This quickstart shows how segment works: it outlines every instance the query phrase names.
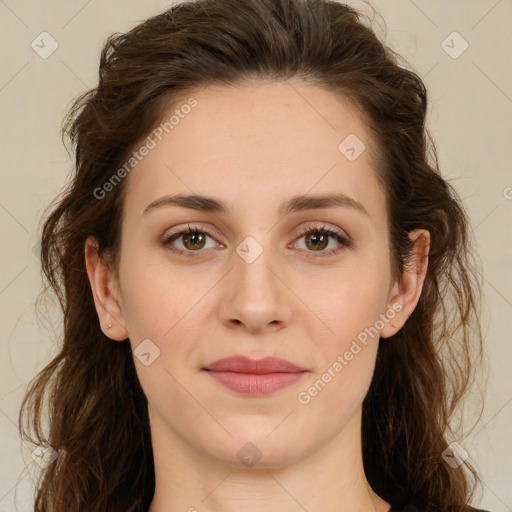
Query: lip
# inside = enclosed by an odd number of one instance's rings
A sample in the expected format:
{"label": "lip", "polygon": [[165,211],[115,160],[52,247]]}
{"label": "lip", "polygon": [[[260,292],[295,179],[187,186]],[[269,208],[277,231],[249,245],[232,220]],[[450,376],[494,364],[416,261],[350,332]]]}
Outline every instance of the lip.
{"label": "lip", "polygon": [[259,359],[253,359],[243,356],[232,356],[220,359],[208,365],[204,369],[217,372],[231,372],[251,374],[286,373],[302,372],[306,370],[285,359],[270,356]]}
{"label": "lip", "polygon": [[253,359],[243,356],[232,356],[217,360],[203,369],[206,373],[222,385],[238,393],[246,395],[266,395],[288,387],[304,377],[309,371],[285,359],[273,357],[267,357],[260,359]]}

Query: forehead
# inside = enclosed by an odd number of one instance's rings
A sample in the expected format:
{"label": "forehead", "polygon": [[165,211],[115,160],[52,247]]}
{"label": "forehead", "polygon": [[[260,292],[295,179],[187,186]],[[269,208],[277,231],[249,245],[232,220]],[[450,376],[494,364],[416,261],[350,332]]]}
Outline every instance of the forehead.
{"label": "forehead", "polygon": [[372,161],[374,149],[367,126],[357,110],[346,99],[314,85],[298,82],[282,82],[251,82],[238,87],[214,85],[191,91],[169,105],[162,115],[160,137],[155,137],[155,130],[150,135],[156,145],[137,164],[128,177],[127,199],[132,209],[141,212],[152,201],[162,195],[177,192],[196,193],[223,198],[227,202],[240,208],[259,205],[263,200],[270,202],[273,198],[281,202],[285,196],[325,192],[342,192],[361,200],[367,197],[371,206],[381,207],[382,195]]}

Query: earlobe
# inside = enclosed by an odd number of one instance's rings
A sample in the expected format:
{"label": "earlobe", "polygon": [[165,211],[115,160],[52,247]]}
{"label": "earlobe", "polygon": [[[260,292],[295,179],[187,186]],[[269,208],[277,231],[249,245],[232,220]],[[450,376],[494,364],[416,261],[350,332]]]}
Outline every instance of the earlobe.
{"label": "earlobe", "polygon": [[113,269],[109,268],[100,256],[98,242],[93,236],[87,238],[85,245],[85,257],[86,267],[96,309],[101,327],[106,336],[117,341],[122,341],[128,338],[128,334],[125,323],[119,291],[118,283]]}
{"label": "earlobe", "polygon": [[387,338],[397,333],[403,326],[415,309],[421,295],[428,267],[428,255],[430,247],[430,234],[427,230],[421,229],[417,229],[409,232],[409,237],[413,241],[414,245],[411,256],[409,260],[406,268],[398,281],[394,283],[390,295],[387,311],[394,311],[393,319],[385,325],[380,334],[380,338]]}

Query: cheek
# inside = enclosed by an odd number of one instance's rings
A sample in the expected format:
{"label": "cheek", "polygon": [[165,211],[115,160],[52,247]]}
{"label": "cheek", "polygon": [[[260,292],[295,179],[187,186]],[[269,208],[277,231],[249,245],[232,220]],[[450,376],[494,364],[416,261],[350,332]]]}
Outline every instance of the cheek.
{"label": "cheek", "polygon": [[321,427],[322,421],[314,419],[329,414],[333,422],[332,428],[335,429],[346,422],[362,404],[372,380],[379,345],[380,317],[385,312],[387,284],[386,274],[372,271],[367,271],[340,273],[336,279],[331,280],[328,293],[316,295],[313,301],[320,317],[325,318],[329,328],[326,336],[319,335],[315,329],[311,329],[309,334],[314,341],[316,353],[320,355],[314,372],[307,384],[299,389],[296,399],[311,424],[311,428]]}
{"label": "cheek", "polygon": [[333,275],[323,293],[319,292],[312,296],[309,304],[312,310],[327,326],[320,335],[317,329],[311,328],[308,334],[315,344],[315,349],[320,356],[316,368],[317,389],[306,390],[305,400],[316,397],[315,392],[323,395],[311,409],[322,408],[321,404],[344,403],[350,410],[350,404],[354,405],[363,400],[372,379],[379,342],[379,336],[382,325],[381,315],[386,313],[389,273],[377,258],[359,262],[359,268],[345,268]]}
{"label": "cheek", "polygon": [[[169,265],[156,263],[133,253],[124,263],[120,270],[123,295],[123,313],[127,326],[137,371],[142,386],[147,394],[157,396],[164,390],[168,391],[177,385],[170,375],[183,382],[188,371],[199,364],[197,356],[193,357],[197,342],[205,337],[204,330],[204,319],[208,314],[205,308],[212,307],[207,295],[216,282],[216,276],[209,274],[191,276],[189,272],[184,274]],[[158,356],[146,367],[137,357],[142,348],[142,341]],[[155,347],[144,340],[150,340]]]}
{"label": "cheek", "polygon": [[312,286],[310,280],[304,279],[301,284],[300,291],[301,296],[307,297],[307,302],[313,313],[323,320],[330,338],[339,340],[342,345],[359,334],[364,329],[374,326],[380,314],[384,313],[388,299],[389,280],[390,276],[386,264],[381,264],[377,258],[360,259],[352,264],[331,272],[319,281],[320,286]]}
{"label": "cheek", "polygon": [[194,303],[198,301],[205,290],[190,286],[190,280],[185,276],[181,276],[178,271],[162,259],[158,261],[146,255],[143,250],[137,251],[127,246],[125,256],[120,265],[120,277],[123,295],[123,313],[129,329],[130,337],[134,339],[153,338],[158,339],[164,337],[184,318]]}

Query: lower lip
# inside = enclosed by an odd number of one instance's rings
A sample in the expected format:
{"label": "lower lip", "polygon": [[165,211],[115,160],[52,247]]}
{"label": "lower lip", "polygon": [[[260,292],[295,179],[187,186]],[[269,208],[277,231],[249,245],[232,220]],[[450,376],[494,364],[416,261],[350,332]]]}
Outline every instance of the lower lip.
{"label": "lower lip", "polygon": [[308,372],[297,372],[261,374],[253,374],[230,372],[224,372],[206,371],[211,377],[224,386],[234,391],[242,394],[254,396],[257,395],[266,395],[285,388],[293,384],[302,378]]}

